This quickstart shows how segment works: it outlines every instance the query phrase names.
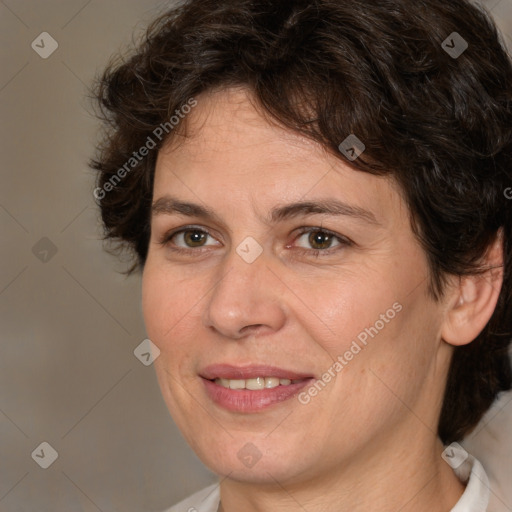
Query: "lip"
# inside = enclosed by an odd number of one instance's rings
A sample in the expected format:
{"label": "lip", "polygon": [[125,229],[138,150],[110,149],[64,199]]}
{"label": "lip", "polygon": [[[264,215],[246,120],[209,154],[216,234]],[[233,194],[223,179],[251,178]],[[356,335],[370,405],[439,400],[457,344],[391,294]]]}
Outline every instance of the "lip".
{"label": "lip", "polygon": [[[313,381],[313,376],[277,367],[263,365],[238,367],[230,365],[221,364],[208,366],[199,374],[204,384],[207,396],[217,405],[231,412],[248,413],[256,413],[277,404],[282,403],[297,395],[302,389]],[[232,379],[248,379],[257,377],[273,377],[301,381],[285,386],[279,386],[270,389],[254,390],[231,390],[213,382],[215,378]]]}
{"label": "lip", "polygon": [[313,378],[313,375],[307,374],[285,369],[267,365],[236,366],[227,364],[217,364],[208,366],[198,373],[201,377],[208,380],[213,380],[217,378],[230,379],[247,379],[261,377],[276,377],[282,379],[299,380],[304,379]]}

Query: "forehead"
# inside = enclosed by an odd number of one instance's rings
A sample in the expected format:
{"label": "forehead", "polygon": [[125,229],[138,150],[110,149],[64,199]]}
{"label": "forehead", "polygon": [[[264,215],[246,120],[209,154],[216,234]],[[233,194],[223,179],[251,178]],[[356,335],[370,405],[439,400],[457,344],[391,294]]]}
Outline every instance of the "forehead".
{"label": "forehead", "polygon": [[154,198],[172,190],[185,198],[220,204],[239,201],[264,202],[269,209],[278,202],[314,199],[327,194],[367,209],[403,215],[407,211],[401,199],[399,187],[392,178],[375,176],[355,169],[346,164],[339,158],[326,151],[319,143],[283,127],[262,112],[250,92],[245,89],[226,89],[203,94],[197,98],[198,104],[186,118],[179,130],[164,146],[158,154],[155,176]]}
{"label": "forehead", "polygon": [[[161,150],[161,154],[183,152],[189,159],[214,158],[223,156],[227,158],[232,154],[253,154],[260,153],[260,158],[266,159],[266,163],[304,156],[322,158],[325,152],[319,144],[304,136],[283,127],[257,104],[257,101],[248,89],[240,87],[221,89],[206,92],[197,97],[197,105],[182,122],[175,134]],[[217,155],[220,151],[224,155]]]}

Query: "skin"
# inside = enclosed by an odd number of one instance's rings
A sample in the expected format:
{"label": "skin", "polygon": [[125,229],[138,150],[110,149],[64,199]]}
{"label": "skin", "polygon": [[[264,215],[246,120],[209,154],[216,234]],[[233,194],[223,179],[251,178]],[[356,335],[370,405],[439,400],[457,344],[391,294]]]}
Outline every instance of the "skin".
{"label": "skin", "polygon": [[[221,499],[224,512],[255,511],[444,511],[451,510],[465,489],[441,457],[443,446],[435,434],[453,345],[471,342],[492,313],[499,287],[456,281],[442,300],[436,303],[428,293],[428,270],[426,256],[412,232],[407,208],[393,180],[354,170],[315,143],[269,122],[254,106],[250,94],[243,89],[230,89],[198,96],[198,105],[186,119],[187,137],[176,136],[159,152],[155,175],[153,202],[167,196],[207,207],[216,213],[216,219],[154,212],[151,219],[151,239],[143,276],[143,310],[148,336],[162,352],[154,364],[163,397],[170,412],[191,447],[208,467],[221,476]],[[372,325],[396,302],[403,308],[307,405],[294,398],[255,413],[229,412],[209,400],[199,373],[207,365],[219,363],[238,365],[267,364],[313,375],[319,380],[364,329]],[[306,214],[276,222],[266,219],[271,208],[298,201],[315,201],[332,197],[372,213],[376,223],[348,215]],[[316,255],[307,234],[297,232],[302,226],[318,231],[322,227],[352,241],[349,246],[332,239],[330,250]],[[166,234],[189,225],[209,232],[200,246],[190,247],[182,235],[160,243]],[[250,235],[264,251],[253,263],[247,263],[236,252],[237,247]],[[246,468],[236,454],[250,441],[262,456],[254,466]],[[470,314],[465,302],[475,306]],[[176,246],[189,252],[176,253]]]}

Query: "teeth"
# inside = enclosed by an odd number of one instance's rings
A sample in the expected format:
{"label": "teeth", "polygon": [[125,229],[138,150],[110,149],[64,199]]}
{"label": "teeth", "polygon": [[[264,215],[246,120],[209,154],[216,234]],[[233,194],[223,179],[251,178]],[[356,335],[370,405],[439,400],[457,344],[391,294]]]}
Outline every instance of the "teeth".
{"label": "teeth", "polygon": [[245,382],[245,388],[251,390],[257,390],[264,389],[265,385],[265,378],[259,377],[258,378],[248,379]]}
{"label": "teeth", "polygon": [[244,389],[246,385],[246,381],[244,380],[229,380],[229,388],[232,389]]}
{"label": "teeth", "polygon": [[258,378],[244,379],[223,379],[219,378],[215,379],[215,383],[225,388],[236,390],[243,390],[241,389],[254,390],[270,389],[280,386],[278,385],[285,386],[301,381],[299,380],[281,379],[274,377],[256,377]]}
{"label": "teeth", "polygon": [[265,379],[265,388],[267,388],[268,389],[277,387],[280,383],[280,379],[273,377],[268,377],[266,378]]}

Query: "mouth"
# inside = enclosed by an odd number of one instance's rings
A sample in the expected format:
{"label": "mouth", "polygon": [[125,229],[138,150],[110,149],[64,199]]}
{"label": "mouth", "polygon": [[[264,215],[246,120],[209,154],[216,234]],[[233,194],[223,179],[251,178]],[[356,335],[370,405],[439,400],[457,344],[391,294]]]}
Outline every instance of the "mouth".
{"label": "mouth", "polygon": [[229,365],[214,365],[204,369],[200,375],[204,383],[207,396],[217,405],[232,412],[241,412],[245,413],[258,412],[273,405],[282,403],[298,394],[300,390],[313,380],[313,376],[270,366],[259,366],[237,367]]}
{"label": "mouth", "polygon": [[245,379],[230,379],[218,378],[213,381],[216,384],[225,388],[235,390],[241,390],[245,389],[255,391],[265,389],[273,389],[279,386],[287,386],[301,382],[301,379],[285,379],[274,377],[255,377],[257,378]]}

